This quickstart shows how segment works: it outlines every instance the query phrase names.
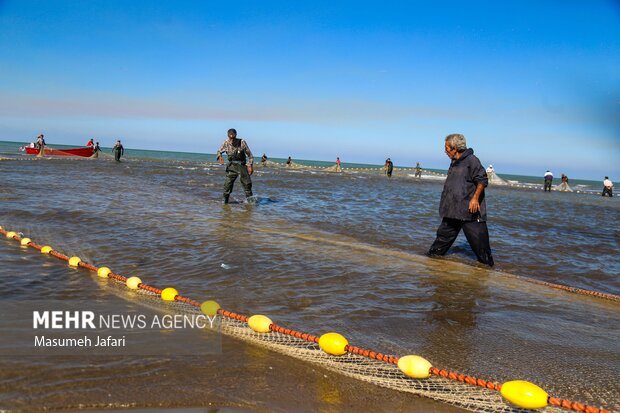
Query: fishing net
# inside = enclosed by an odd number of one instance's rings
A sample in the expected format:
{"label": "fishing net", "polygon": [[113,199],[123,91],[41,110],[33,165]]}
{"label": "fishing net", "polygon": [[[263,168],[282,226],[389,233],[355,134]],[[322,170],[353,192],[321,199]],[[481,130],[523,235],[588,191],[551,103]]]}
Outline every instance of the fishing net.
{"label": "fishing net", "polygon": [[[219,309],[219,327],[222,334],[260,346],[356,379],[386,388],[422,396],[475,412],[509,412],[514,413],[532,411],[514,407],[505,401],[498,390],[498,384],[431,367],[430,371],[433,375],[426,379],[414,379],[404,375],[394,363],[395,357],[374,353],[348,345],[348,352],[341,356],[335,356],[325,353],[316,342],[315,337],[305,333],[296,332],[271,324],[269,333],[257,333],[248,326],[247,317]],[[201,315],[200,304],[189,298],[178,295],[174,296],[174,301],[161,301],[160,294],[164,291],[144,284],[139,284],[140,289],[135,290],[140,304],[162,311],[174,312],[178,314]],[[589,413],[604,413],[609,411],[549,396],[549,406],[537,411],[552,412],[561,412],[567,409]],[[124,295],[121,290],[126,291],[126,277],[110,273],[108,287],[120,295]],[[98,272],[98,268],[86,263],[71,263],[73,259],[52,250],[48,254],[83,268]],[[609,387],[609,397],[605,397],[606,401],[618,399],[617,388],[613,383]],[[22,241],[15,233],[8,233],[0,227],[0,234]],[[41,246],[33,243],[28,239],[23,239],[28,246],[41,250]]]}
{"label": "fishing net", "polygon": [[562,182],[562,183],[554,187],[555,190],[563,192],[573,192],[573,190],[566,182]]}
{"label": "fishing net", "polygon": [[[474,412],[502,412],[513,413],[529,411],[508,404],[497,391],[453,381],[443,377],[433,375],[427,379],[415,379],[405,376],[396,365],[349,353],[339,356],[332,356],[321,350],[318,344],[289,335],[273,331],[269,333],[258,333],[249,328],[246,322],[225,317],[218,317],[221,333],[227,336],[269,349],[269,350],[320,366],[331,371],[385,388],[406,392],[436,400]],[[165,304],[166,309],[181,314],[203,314],[197,307],[181,302],[174,302]],[[162,308],[162,302],[158,295],[143,291],[139,291],[141,303],[152,308]],[[549,406],[540,411],[549,412],[564,412],[567,410],[557,407]],[[126,289],[124,283],[114,280],[117,288]]]}
{"label": "fishing net", "polygon": [[488,180],[490,185],[502,186],[506,186],[510,185],[510,183],[497,175],[495,172],[487,172]]}

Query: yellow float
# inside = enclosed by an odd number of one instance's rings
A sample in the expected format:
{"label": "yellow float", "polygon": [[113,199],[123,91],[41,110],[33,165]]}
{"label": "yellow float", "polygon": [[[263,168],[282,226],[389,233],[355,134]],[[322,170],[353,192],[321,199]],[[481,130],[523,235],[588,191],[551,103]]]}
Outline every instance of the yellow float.
{"label": "yellow float", "polygon": [[81,261],[80,257],[74,256],[69,259],[69,265],[73,267],[77,267]]}
{"label": "yellow float", "polygon": [[263,315],[252,315],[248,320],[248,324],[253,331],[260,333],[270,333],[270,325],[273,324],[272,320],[267,317]]}
{"label": "yellow float", "polygon": [[430,375],[430,369],[432,365],[429,361],[420,356],[414,355],[408,355],[399,358],[398,365],[399,369],[406,375],[410,377],[419,379],[428,378]]}
{"label": "yellow float", "polygon": [[200,307],[202,312],[206,315],[212,317],[216,315],[218,310],[220,309],[220,305],[215,301],[211,300],[206,300],[208,301],[203,302]]}
{"label": "yellow float", "polygon": [[547,406],[548,400],[548,394],[542,389],[536,385],[530,382],[521,380],[517,380],[503,383],[500,392],[503,397],[511,403],[519,407],[527,409],[538,409]]}
{"label": "yellow float", "polygon": [[167,301],[174,301],[176,296],[179,295],[178,291],[171,287],[169,287],[162,290],[161,295],[162,300]]}
{"label": "yellow float", "polygon": [[111,271],[108,267],[100,267],[97,271],[97,275],[100,277],[105,278],[107,278]]}
{"label": "yellow float", "polygon": [[329,354],[338,356],[342,355],[346,353],[346,346],[349,344],[345,337],[338,333],[330,332],[322,335],[319,339],[319,347],[325,352]]}
{"label": "yellow float", "polygon": [[6,238],[10,239],[14,239],[12,238],[17,235],[15,232],[11,231],[6,233]]}
{"label": "yellow float", "polygon": [[29,238],[22,238],[20,242],[20,245],[24,246],[28,246],[29,243],[33,241]]}
{"label": "yellow float", "polygon": [[48,254],[53,250],[51,246],[43,246],[40,251],[44,254]]}
{"label": "yellow float", "polygon": [[139,284],[143,283],[142,282],[140,278],[136,276],[132,276],[134,277],[131,277],[126,280],[126,284],[129,289],[138,289]]}

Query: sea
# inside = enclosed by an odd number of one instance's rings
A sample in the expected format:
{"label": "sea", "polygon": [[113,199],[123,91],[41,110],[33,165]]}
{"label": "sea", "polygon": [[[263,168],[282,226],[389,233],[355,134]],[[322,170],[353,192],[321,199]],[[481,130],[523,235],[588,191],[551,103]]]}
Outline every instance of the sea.
{"label": "sea", "polygon": [[[477,263],[462,233],[445,258],[426,257],[439,223],[438,208],[445,170],[425,170],[419,179],[410,168],[396,168],[392,179],[385,176],[380,165],[343,164],[343,173],[335,173],[331,162],[297,160],[288,168],[282,159],[270,159],[266,167],[257,162],[253,176],[254,201],[248,204],[238,181],[228,205],[221,203],[225,168],[215,162],[215,155],[126,149],[122,162],[115,162],[108,147],[98,159],[26,156],[18,150],[22,142],[0,142],[0,226],[62,253],[128,277],[138,276],[151,286],[176,288],[181,294],[199,301],[214,300],[223,308],[245,315],[261,314],[286,327],[316,335],[338,331],[353,345],[396,356],[420,354],[437,367],[500,383],[511,380],[529,380],[555,396],[611,410],[620,410],[620,301],[553,288],[558,285],[615,296],[620,295],[620,200],[600,196],[601,182],[570,180],[572,192],[543,192],[539,177],[498,175],[506,183],[486,188],[490,240],[496,265],[492,270]],[[10,330],[0,325],[0,410],[24,411],[117,409],[218,412],[460,412],[463,408],[379,386],[371,380],[360,381],[260,346],[222,335],[215,350],[205,352],[189,337],[177,356],[152,350],[159,340],[175,338],[168,328],[135,339],[145,351],[128,353],[24,354],[18,351]],[[85,269],[69,268],[66,263],[4,238],[0,239],[0,306],[4,320],[23,309],[27,314],[36,303],[131,314],[159,310]]]}

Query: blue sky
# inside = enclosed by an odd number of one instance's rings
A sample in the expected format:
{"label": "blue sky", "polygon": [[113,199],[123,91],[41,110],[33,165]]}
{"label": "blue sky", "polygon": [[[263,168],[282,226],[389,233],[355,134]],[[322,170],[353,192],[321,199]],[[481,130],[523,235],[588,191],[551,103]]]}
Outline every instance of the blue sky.
{"label": "blue sky", "polygon": [[620,4],[616,1],[534,1],[478,2],[352,1],[56,1],[0,0],[0,140],[30,140],[44,132],[48,142],[82,145],[92,136],[108,147],[119,137],[128,148],[215,152],[229,127],[235,127],[257,155],[328,160],[382,164],[387,156],[397,164],[447,168],[448,161],[443,152],[443,137],[450,133],[463,133],[485,166],[491,162],[499,173],[540,175],[547,169],[578,178],[601,179],[604,174],[620,181]]}

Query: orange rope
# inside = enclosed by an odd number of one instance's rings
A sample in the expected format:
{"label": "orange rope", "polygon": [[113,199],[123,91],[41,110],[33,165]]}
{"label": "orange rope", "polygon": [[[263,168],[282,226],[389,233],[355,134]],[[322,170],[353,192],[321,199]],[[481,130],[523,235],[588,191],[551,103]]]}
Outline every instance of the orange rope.
{"label": "orange rope", "polygon": [[344,347],[346,351],[366,357],[380,361],[397,365],[399,359],[396,357],[386,355],[369,350],[367,350],[354,346],[348,345]]}
{"label": "orange rope", "polygon": [[40,251],[42,248],[43,247],[39,245],[34,243],[35,242],[31,242],[27,245],[34,248]]}
{"label": "orange rope", "polygon": [[523,281],[539,285],[543,285],[548,287],[582,295],[587,295],[614,301],[620,301],[620,296],[612,294],[605,293],[574,287],[539,280],[532,278],[515,275],[511,275]]}
{"label": "orange rope", "polygon": [[270,327],[271,330],[280,333],[293,336],[293,337],[304,340],[309,342],[318,343],[319,337],[305,333],[289,329],[279,326],[275,324],[271,324]]}
{"label": "orange rope", "polygon": [[175,298],[176,301],[184,302],[185,303],[199,308],[201,307],[201,303],[198,302],[187,297],[181,296],[182,295],[177,295]]}
{"label": "orange rope", "polygon": [[220,308],[217,312],[221,315],[226,317],[229,318],[241,321],[246,322],[248,321],[249,317],[226,310]]}
{"label": "orange rope", "polygon": [[576,411],[578,412],[593,413],[613,413],[612,411],[600,408],[598,408],[571,401],[550,396],[548,399],[548,403],[554,406]]}
{"label": "orange rope", "polygon": [[[500,391],[503,385],[485,380],[434,367],[430,367],[429,373],[455,381],[477,386],[491,390]],[[548,404],[559,407],[579,412],[592,413],[614,413],[611,411],[551,396],[548,396]],[[344,347],[347,352],[380,361],[397,365],[399,360],[397,357],[386,355],[354,346],[348,345]],[[318,343],[319,337],[309,334],[285,328],[272,323],[269,327],[272,331],[292,336],[309,342]],[[250,317],[220,308],[217,312],[221,316],[248,323],[247,322]],[[175,300],[195,306],[200,308],[200,303],[187,297],[176,295]],[[163,290],[141,283],[138,288],[160,295]],[[81,262],[77,265],[92,271],[97,272],[99,268],[87,263]],[[109,272],[108,277],[125,283],[128,278]],[[49,254],[68,262],[69,257],[52,250]],[[42,248],[31,241],[27,245],[39,250]],[[6,235],[7,231],[0,227],[0,233]],[[14,239],[21,242],[21,237],[15,235]],[[593,295],[603,294],[590,291]],[[565,288],[573,289],[570,286]],[[549,284],[541,281],[540,283]]]}
{"label": "orange rope", "polygon": [[52,250],[49,254],[58,258],[65,261],[69,261],[69,257],[60,253],[56,252],[57,251]]}
{"label": "orange rope", "polygon": [[79,261],[78,266],[89,269],[90,270],[96,272],[98,271],[98,268],[90,264],[84,262],[80,262]]}
{"label": "orange rope", "polygon": [[495,383],[470,376],[466,376],[461,374],[450,371],[439,369],[432,366],[429,371],[432,374],[446,378],[451,379],[449,380],[457,381],[497,391],[501,390],[501,384]]}

